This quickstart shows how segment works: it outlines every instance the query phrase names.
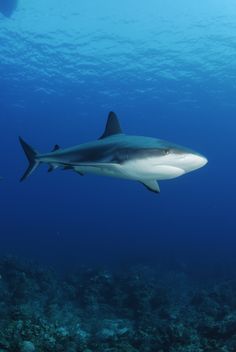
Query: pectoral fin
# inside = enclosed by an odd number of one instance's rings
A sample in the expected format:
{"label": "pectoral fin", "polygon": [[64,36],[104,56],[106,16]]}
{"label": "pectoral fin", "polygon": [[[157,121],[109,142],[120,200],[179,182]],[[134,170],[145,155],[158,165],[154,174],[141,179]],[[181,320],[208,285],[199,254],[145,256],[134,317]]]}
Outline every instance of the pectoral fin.
{"label": "pectoral fin", "polygon": [[148,190],[156,193],[160,193],[160,190],[158,182],[155,180],[144,180],[140,182],[148,189]]}

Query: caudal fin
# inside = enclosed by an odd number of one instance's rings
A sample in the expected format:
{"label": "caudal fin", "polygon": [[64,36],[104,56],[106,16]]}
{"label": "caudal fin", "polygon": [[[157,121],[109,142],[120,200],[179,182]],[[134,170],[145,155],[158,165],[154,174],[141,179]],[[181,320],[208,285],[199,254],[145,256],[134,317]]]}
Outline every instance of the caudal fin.
{"label": "caudal fin", "polygon": [[21,178],[20,181],[22,181],[24,180],[32,174],[34,170],[38,167],[39,163],[39,162],[36,158],[38,153],[29,145],[20,137],[19,136],[19,140],[22,147],[24,151],[29,162],[29,165],[27,169]]}

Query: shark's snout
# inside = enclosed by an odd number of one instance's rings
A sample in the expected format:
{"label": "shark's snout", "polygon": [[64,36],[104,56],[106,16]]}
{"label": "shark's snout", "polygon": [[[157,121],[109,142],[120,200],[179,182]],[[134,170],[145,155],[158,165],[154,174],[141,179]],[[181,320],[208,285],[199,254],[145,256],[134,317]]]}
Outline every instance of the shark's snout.
{"label": "shark's snout", "polygon": [[182,162],[182,167],[183,169],[186,173],[192,171],[196,170],[206,165],[208,161],[205,157],[199,154],[189,153],[184,155]]}

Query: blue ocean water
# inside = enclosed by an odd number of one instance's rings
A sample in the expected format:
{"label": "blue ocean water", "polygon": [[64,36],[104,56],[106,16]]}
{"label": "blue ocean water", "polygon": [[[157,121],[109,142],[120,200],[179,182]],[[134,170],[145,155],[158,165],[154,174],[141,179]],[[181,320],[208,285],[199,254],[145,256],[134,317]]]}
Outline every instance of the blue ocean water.
{"label": "blue ocean water", "polygon": [[[220,267],[234,261],[236,239],[235,201],[236,197],[235,176],[236,124],[235,120],[236,66],[236,8],[233,0],[177,1],[150,0],[144,3],[131,0],[93,2],[89,1],[21,0],[11,19],[0,15],[0,176],[5,177],[0,183],[0,254],[10,254],[64,267],[87,263],[106,263],[152,261],[163,260],[178,265],[193,263],[199,268],[216,265]],[[102,134],[108,113],[115,110],[126,133],[162,138],[189,147],[206,155],[210,163],[201,170],[173,180],[160,182],[161,195],[152,194],[139,184],[134,182],[88,175],[80,177],[74,173],[58,171],[48,174],[46,167],[41,167],[23,184],[18,181],[28,164],[18,142],[19,135],[41,152],[50,151],[55,143],[67,147],[98,138]]]}

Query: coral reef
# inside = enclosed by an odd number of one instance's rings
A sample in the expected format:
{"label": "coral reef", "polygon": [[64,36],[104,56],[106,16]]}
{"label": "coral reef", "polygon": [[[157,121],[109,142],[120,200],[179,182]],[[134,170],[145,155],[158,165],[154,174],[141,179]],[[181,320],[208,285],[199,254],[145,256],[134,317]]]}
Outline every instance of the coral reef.
{"label": "coral reef", "polygon": [[50,270],[46,270],[30,263],[24,263],[12,258],[5,258],[0,261],[0,352],[49,352],[53,351],[80,352],[211,352],[232,352],[236,350],[236,281],[209,282],[206,284],[195,282],[182,272],[164,272],[158,268],[143,266],[138,266],[123,270],[110,271],[102,269],[81,268],[78,272],[62,277]]}

